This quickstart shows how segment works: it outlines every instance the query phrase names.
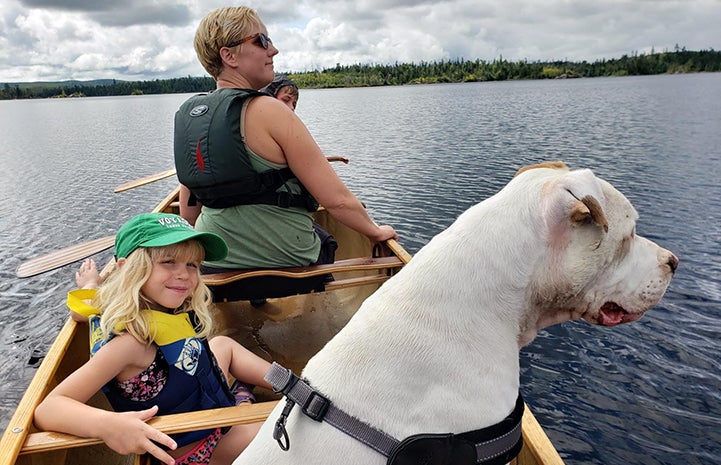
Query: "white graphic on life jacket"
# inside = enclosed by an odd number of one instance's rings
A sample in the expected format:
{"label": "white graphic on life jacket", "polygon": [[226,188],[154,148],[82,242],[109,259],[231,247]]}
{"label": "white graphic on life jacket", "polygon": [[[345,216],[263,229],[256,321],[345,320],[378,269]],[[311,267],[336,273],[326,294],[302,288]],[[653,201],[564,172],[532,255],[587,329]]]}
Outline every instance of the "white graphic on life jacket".
{"label": "white graphic on life jacket", "polygon": [[194,375],[198,367],[198,363],[201,351],[202,351],[202,345],[199,339],[195,338],[186,339],[182,350],[179,355],[177,360],[174,364],[175,367],[191,375]]}
{"label": "white graphic on life jacket", "polygon": [[199,105],[195,107],[189,112],[189,116],[196,117],[201,116],[206,113],[209,109],[210,108],[206,105]]}

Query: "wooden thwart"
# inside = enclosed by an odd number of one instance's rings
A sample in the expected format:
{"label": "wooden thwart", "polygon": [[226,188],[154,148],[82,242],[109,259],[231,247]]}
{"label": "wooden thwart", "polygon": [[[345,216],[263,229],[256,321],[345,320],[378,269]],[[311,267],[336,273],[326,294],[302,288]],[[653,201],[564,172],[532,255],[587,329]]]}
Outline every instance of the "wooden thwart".
{"label": "wooden thwart", "polygon": [[395,256],[374,258],[367,257],[339,260],[331,264],[273,269],[241,270],[203,275],[203,280],[206,285],[211,287],[224,285],[247,278],[263,276],[273,276],[291,278],[306,278],[324,275],[324,274],[357,271],[368,271],[402,267],[405,263]]}
{"label": "wooden thwart", "polygon": [[[272,401],[255,404],[245,404],[237,406],[155,417],[146,423],[167,434],[175,434],[185,432],[266,421],[265,420],[275,406],[278,401]],[[82,438],[68,434],[53,432],[36,432],[28,435],[19,455],[102,444],[102,440],[95,438]]]}
{"label": "wooden thwart", "polygon": [[324,285],[324,292],[334,291],[340,289],[350,288],[367,285],[376,284],[381,284],[390,278],[387,274],[372,274],[374,275],[342,279],[338,280],[334,280]]}

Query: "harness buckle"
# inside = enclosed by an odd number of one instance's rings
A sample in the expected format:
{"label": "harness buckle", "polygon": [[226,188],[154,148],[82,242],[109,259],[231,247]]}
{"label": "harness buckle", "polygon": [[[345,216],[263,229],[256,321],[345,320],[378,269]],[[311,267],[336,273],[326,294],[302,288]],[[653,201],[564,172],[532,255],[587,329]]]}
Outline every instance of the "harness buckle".
{"label": "harness buckle", "polygon": [[331,401],[327,398],[316,391],[312,391],[310,396],[304,404],[302,408],[303,413],[310,418],[315,421],[321,422],[326,414],[331,403]]}

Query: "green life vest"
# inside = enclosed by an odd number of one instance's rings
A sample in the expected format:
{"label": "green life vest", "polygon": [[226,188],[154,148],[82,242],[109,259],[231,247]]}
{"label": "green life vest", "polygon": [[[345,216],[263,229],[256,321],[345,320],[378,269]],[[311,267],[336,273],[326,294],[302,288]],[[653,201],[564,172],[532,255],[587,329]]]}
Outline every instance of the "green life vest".
{"label": "green life vest", "polygon": [[315,211],[319,205],[300,183],[303,193],[297,194],[277,190],[295,176],[289,168],[267,170],[259,173],[252,167],[247,149],[240,131],[240,120],[241,110],[246,100],[259,96],[268,95],[252,90],[222,88],[209,93],[195,95],[182,104],[175,116],[174,154],[178,180],[203,204],[211,208],[226,208],[239,205],[266,204],[282,207],[292,207],[305,208],[309,211]]}

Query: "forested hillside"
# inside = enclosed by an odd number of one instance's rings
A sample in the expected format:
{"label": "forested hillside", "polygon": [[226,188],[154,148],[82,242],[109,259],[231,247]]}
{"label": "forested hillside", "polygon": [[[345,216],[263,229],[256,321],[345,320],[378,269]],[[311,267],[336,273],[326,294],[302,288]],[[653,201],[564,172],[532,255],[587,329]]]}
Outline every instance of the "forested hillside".
{"label": "forested hillside", "polygon": [[[706,72],[721,72],[721,52],[712,50],[690,51],[677,47],[674,52],[625,55],[617,59],[599,60],[592,63],[586,62],[555,61],[551,62],[507,61],[501,57],[492,61],[479,60],[457,60],[385,65],[373,65],[361,64],[346,66],[339,65],[326,70],[288,74],[302,88],[320,88],[381,86],[415,84],[534,79],[546,79]],[[8,83],[0,85],[0,99],[13,99],[125,95],[203,92],[215,88],[214,81],[209,77],[192,77],[146,81],[128,81],[112,80],[102,84],[74,81],[66,83],[34,83],[30,84]]]}

